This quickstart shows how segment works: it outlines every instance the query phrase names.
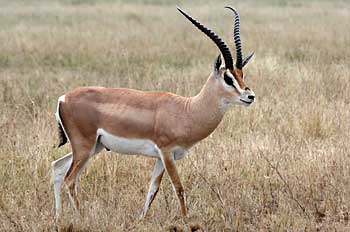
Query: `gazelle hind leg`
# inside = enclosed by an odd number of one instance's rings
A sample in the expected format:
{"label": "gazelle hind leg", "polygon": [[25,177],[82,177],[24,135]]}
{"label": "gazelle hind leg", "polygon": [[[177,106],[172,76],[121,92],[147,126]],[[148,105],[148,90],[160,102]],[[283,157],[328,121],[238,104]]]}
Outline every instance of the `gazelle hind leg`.
{"label": "gazelle hind leg", "polygon": [[144,206],[143,210],[140,216],[141,218],[145,217],[150,207],[158,192],[163,175],[165,170],[162,162],[159,158],[156,162],[156,163],[153,170],[151,179],[148,192]]}
{"label": "gazelle hind leg", "polygon": [[69,197],[75,211],[79,211],[79,202],[77,196],[77,184],[79,176],[79,175],[87,162],[89,157],[87,154],[85,159],[85,156],[83,159],[79,160],[74,160],[73,156],[73,161],[71,167],[64,180],[67,188]]}
{"label": "gazelle hind leg", "polygon": [[90,158],[99,152],[103,149],[103,146],[97,141],[92,150],[82,149],[78,151],[77,151],[79,155],[74,155],[73,160],[71,167],[65,177],[65,183],[68,189],[68,194],[70,199],[73,206],[76,211],[79,211],[80,206],[79,201],[77,195],[77,190],[79,179],[79,177],[87,163]]}
{"label": "gazelle hind leg", "polygon": [[69,153],[65,156],[57,160],[53,161],[51,165],[52,169],[53,183],[54,187],[55,205],[55,214],[57,219],[60,216],[62,208],[61,203],[61,189],[64,178],[67,172],[71,165],[73,156],[71,151],[71,153]]}
{"label": "gazelle hind leg", "polygon": [[169,152],[162,152],[161,156],[163,164],[170,178],[174,191],[176,194],[179,201],[180,206],[182,214],[182,216],[186,216],[187,214],[187,210],[185,200],[185,196],[184,189],[179,176],[177,170],[175,163],[174,157],[173,153]]}

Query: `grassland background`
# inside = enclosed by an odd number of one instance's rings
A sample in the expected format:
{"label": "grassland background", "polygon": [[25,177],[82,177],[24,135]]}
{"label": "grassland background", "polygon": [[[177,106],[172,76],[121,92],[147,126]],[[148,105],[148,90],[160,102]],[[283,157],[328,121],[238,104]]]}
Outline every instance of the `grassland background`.
{"label": "grassland background", "polygon": [[232,15],[222,7],[229,3],[241,12],[244,53],[255,49],[256,55],[246,69],[247,82],[257,95],[257,103],[249,108],[236,106],[229,111],[217,130],[207,139],[194,147],[188,156],[177,163],[187,195],[190,217],[184,222],[179,216],[178,204],[166,175],[147,219],[137,220],[146,195],[154,160],[135,156],[124,156],[103,152],[93,160],[82,176],[79,191],[84,217],[76,217],[64,193],[64,211],[59,230],[82,231],[153,231],[166,230],[169,226],[177,225],[187,230],[190,224],[199,224],[207,231],[349,231],[350,195],[350,122],[349,58],[350,54],[350,4],[346,1],[193,1],[135,0],[131,1],[93,0],[33,1],[0,1],[0,231],[54,231],[53,192],[50,177],[50,163],[70,151],[69,144],[62,149],[55,149],[58,139],[54,114],[58,96],[78,86],[98,85],[112,87],[127,87],[145,90],[163,90],[189,96],[198,92],[209,74],[218,51],[213,44],[183,18],[174,7],[178,4],[220,34],[233,48],[232,34]]}

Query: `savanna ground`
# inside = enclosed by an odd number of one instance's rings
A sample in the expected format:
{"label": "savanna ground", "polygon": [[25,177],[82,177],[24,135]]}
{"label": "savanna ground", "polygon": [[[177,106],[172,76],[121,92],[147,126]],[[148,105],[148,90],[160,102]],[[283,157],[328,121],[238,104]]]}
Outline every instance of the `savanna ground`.
{"label": "savanna ground", "polygon": [[229,1],[212,1],[176,2],[161,0],[138,1],[76,0],[54,1],[0,1],[0,231],[51,231],[55,229],[74,231],[161,231],[175,225],[185,230],[196,224],[209,231],[350,231],[350,85],[349,65],[350,49],[350,4],[345,1],[242,1],[229,3],[241,12],[243,45],[245,53],[255,49],[256,55],[246,68],[247,82],[257,95],[257,102],[250,107],[234,106],[211,136],[194,147],[184,159],[177,163],[186,192],[190,216],[185,220],[181,219],[176,198],[166,174],[158,195],[146,219],[138,219],[146,195],[151,173],[155,160],[142,157],[128,156],[102,152],[90,164],[82,176],[79,191],[83,214],[80,218],[75,215],[64,192],[63,216],[60,226],[54,227],[54,204],[50,163],[70,151],[69,145],[57,150],[58,139],[54,114],[58,96],[79,86],[98,85],[112,87],[127,87],[145,90],[163,90],[189,96],[197,93],[206,80],[218,51],[212,43],[177,12],[174,4],[178,4],[220,34],[232,47],[232,13],[222,7]]}

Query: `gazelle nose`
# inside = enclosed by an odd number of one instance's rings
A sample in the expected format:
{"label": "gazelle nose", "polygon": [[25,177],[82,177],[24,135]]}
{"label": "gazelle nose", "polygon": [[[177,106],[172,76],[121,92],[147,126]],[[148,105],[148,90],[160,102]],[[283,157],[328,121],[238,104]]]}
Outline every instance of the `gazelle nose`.
{"label": "gazelle nose", "polygon": [[249,94],[248,99],[254,100],[255,98],[255,96],[254,95],[250,95]]}

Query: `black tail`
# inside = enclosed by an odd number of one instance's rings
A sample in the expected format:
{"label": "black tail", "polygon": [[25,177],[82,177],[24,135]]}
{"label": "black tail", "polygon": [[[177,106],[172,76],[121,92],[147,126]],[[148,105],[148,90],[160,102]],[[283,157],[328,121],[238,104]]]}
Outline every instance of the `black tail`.
{"label": "black tail", "polygon": [[68,141],[67,137],[63,129],[63,125],[64,127],[62,120],[60,112],[60,107],[58,107],[58,114],[60,119],[58,123],[59,141],[60,139],[58,147],[60,147],[67,143]]}

